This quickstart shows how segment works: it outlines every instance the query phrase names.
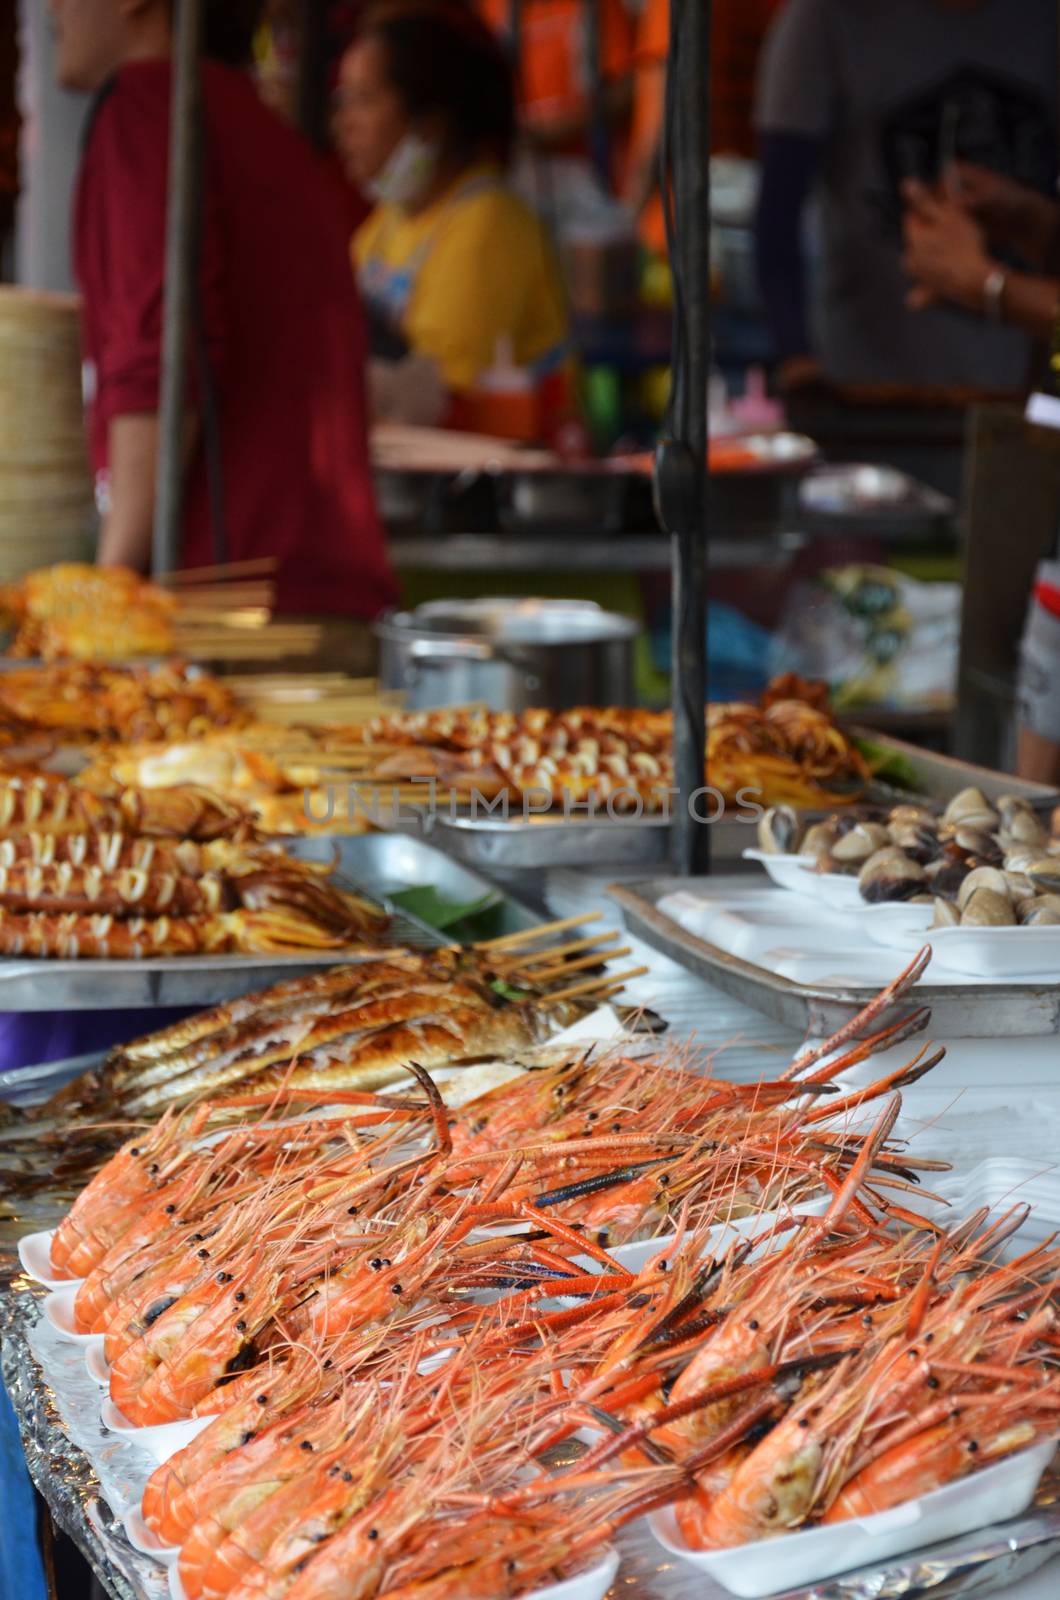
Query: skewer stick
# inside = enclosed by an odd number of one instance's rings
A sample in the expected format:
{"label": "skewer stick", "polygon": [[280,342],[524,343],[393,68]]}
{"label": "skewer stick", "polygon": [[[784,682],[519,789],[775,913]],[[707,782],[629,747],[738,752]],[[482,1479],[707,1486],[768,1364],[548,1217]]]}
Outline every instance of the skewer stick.
{"label": "skewer stick", "polygon": [[598,910],[538,925],[533,928],[514,933],[477,944],[473,947],[478,950],[495,950],[511,947],[571,928],[578,927],[601,920],[603,913]]}
{"label": "skewer stick", "polygon": [[542,962],[550,962],[557,958],[595,947],[600,948],[617,940],[620,936],[616,930],[606,933],[588,937],[558,946],[551,946],[526,957],[516,956],[507,958],[507,963],[514,967],[528,968]]}
{"label": "skewer stick", "polygon": [[650,970],[647,966],[641,966],[613,976],[606,974],[598,978],[586,980],[580,983],[550,994],[535,1003],[543,1005],[551,1005],[559,1001],[587,995],[599,990],[599,997],[603,998],[606,993],[616,992],[624,987],[631,979],[647,974]]}
{"label": "skewer stick", "polygon": [[562,976],[572,972],[594,966],[601,966],[605,960],[609,961],[632,954],[632,947],[627,946],[614,950],[609,950],[604,954],[592,953],[571,962],[561,961],[553,966],[536,970],[533,975],[534,981],[539,982],[557,976]]}
{"label": "skewer stick", "polygon": [[231,575],[242,575],[274,573],[279,565],[276,557],[260,557],[235,562],[188,568],[163,574],[152,581],[164,586],[181,586],[187,583],[196,583],[205,579],[224,578]]}

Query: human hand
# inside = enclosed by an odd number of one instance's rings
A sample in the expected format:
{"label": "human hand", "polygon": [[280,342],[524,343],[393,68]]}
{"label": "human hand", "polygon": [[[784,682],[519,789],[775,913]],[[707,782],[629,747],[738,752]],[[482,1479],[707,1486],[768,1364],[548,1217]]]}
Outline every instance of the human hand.
{"label": "human hand", "polygon": [[1032,265],[1041,265],[1060,224],[1060,206],[1052,199],[995,171],[971,163],[957,162],[945,175],[943,185],[948,194],[974,216],[992,239],[1011,245]]}
{"label": "human hand", "polygon": [[804,354],[785,359],[777,367],[775,377],[778,390],[786,394],[794,391],[824,384],[826,380],[822,366],[817,358],[809,354]]}
{"label": "human hand", "polygon": [[984,289],[995,265],[986,248],[981,227],[965,207],[957,201],[912,179],[902,185],[907,207],[903,222],[904,249],[901,267],[914,284],[905,298],[909,309],[920,310],[944,300],[981,312],[984,307]]}

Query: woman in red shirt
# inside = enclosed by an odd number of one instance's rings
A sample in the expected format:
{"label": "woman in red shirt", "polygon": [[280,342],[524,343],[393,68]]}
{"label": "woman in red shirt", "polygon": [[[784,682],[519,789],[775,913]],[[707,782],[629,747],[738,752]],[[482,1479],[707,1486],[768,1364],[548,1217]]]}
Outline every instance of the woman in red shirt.
{"label": "woman in red shirt", "polygon": [[[373,501],[367,442],[364,321],[348,265],[349,219],[335,183],[308,144],[262,104],[247,73],[212,59],[203,66],[204,174],[198,334],[188,368],[189,444],[181,564],[189,566],[266,556],[277,559],[277,611],[346,621],[351,644],[344,664],[356,671],[371,665],[368,621],[393,601],[395,590]],[[84,300],[84,343],[89,374],[90,436],[101,517],[99,561],[143,569],[149,562],[155,491],[167,192],[171,24],[169,0],[148,0],[134,8],[115,0],[52,0],[60,82],[96,92],[76,199],[76,269]],[[215,413],[223,515],[207,468],[206,419]],[[230,30],[236,6],[217,2],[206,13]]]}

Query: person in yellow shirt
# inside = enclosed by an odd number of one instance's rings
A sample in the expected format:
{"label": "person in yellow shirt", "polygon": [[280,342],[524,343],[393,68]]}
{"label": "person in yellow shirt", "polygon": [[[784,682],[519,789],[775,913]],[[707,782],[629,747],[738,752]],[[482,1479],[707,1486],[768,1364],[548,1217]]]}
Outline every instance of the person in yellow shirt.
{"label": "person in yellow shirt", "polygon": [[550,398],[549,409],[561,408],[570,399],[565,296],[555,258],[539,220],[506,185],[504,174],[516,130],[512,75],[501,48],[475,14],[459,5],[418,0],[373,9],[341,62],[335,121],[336,143],[350,176],[378,202],[353,239],[353,258],[372,327],[372,390],[377,413],[392,420],[461,423],[462,409],[481,377],[501,359],[531,370]]}

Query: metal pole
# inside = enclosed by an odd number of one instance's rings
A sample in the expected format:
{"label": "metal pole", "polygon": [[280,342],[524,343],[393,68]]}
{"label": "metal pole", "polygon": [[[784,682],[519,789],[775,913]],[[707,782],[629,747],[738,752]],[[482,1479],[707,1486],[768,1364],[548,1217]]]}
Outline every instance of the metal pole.
{"label": "metal pole", "polygon": [[710,357],[710,56],[711,0],[671,0],[671,34],[668,70],[666,146],[673,207],[672,267],[675,280],[672,387],[669,436],[661,441],[656,460],[656,498],[661,520],[671,535],[673,565],[672,604],[673,623],[672,686],[675,797],[671,833],[671,861],[676,874],[709,872],[711,796],[695,795],[705,787],[706,622],[708,518],[708,436],[707,397]]}
{"label": "metal pole", "polygon": [[327,142],[328,126],[327,69],[327,0],[303,0],[299,45],[297,88],[297,108],[298,124],[306,138],[318,148],[324,148]]}
{"label": "metal pole", "polygon": [[168,184],[165,291],[160,406],[160,430],[152,563],[155,574],[172,571],[179,562],[184,480],[186,386],[192,327],[195,279],[199,249],[199,198],[201,179],[201,83],[199,62],[203,0],[179,0],[176,11],[171,88],[169,175]]}

